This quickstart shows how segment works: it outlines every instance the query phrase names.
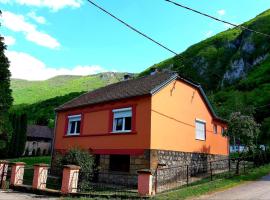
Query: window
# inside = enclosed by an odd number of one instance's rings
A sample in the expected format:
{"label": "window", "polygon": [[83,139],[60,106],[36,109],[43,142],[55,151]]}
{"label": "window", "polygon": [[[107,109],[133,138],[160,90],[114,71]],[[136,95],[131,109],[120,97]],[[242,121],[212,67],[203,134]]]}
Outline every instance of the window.
{"label": "window", "polygon": [[205,121],[197,120],[195,122],[196,125],[195,126],[196,132],[195,130],[196,134],[196,139],[201,140],[205,140],[206,138],[205,131],[205,127],[206,123]]}
{"label": "window", "polygon": [[81,122],[81,115],[71,115],[73,116],[68,116],[68,128],[67,135],[78,135],[80,134]]}
{"label": "window", "polygon": [[217,133],[217,125],[215,123],[213,126],[213,131],[216,135]]}
{"label": "window", "polygon": [[221,133],[223,134],[225,129],[224,128],[223,126],[221,129]]}
{"label": "window", "polygon": [[109,169],[112,171],[129,172],[130,168],[130,156],[128,155],[110,155],[110,162]]}
{"label": "window", "polygon": [[125,108],[121,109],[117,109],[113,110],[113,132],[130,132],[132,128],[132,109],[130,108]]}

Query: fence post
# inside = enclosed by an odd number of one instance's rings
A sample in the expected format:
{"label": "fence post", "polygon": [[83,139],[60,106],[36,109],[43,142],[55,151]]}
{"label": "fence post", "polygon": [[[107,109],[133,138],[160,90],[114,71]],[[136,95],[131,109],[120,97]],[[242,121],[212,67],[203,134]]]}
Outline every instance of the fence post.
{"label": "fence post", "polygon": [[6,185],[6,182],[8,170],[8,166],[9,162],[4,160],[1,160],[0,163],[0,183],[1,189],[5,189]]}
{"label": "fence post", "polygon": [[23,162],[15,162],[13,163],[12,164],[11,174],[10,185],[13,186],[18,186],[23,184],[23,180],[24,172],[25,163]]}
{"label": "fence post", "polygon": [[61,193],[64,194],[75,193],[77,192],[78,182],[80,166],[72,165],[65,165],[63,171],[63,176],[62,180]]}
{"label": "fence post", "polygon": [[231,159],[229,157],[228,161],[229,169],[229,173],[231,170]]}
{"label": "fence post", "polygon": [[47,164],[35,164],[34,167],[34,175],[33,179],[32,188],[38,190],[38,189],[41,190],[46,188],[46,186],[48,170],[49,165]]}
{"label": "fence post", "polygon": [[186,171],[187,169],[186,173],[187,177],[186,176],[187,187],[189,183],[189,165],[187,165],[187,167]]}
{"label": "fence post", "polygon": [[213,180],[212,169],[212,162],[210,160],[210,170],[211,182]]}
{"label": "fence post", "polygon": [[154,193],[152,189],[153,187],[153,177],[151,171],[152,170],[139,170],[138,173],[138,192],[139,196],[143,197],[148,196],[154,195]]}

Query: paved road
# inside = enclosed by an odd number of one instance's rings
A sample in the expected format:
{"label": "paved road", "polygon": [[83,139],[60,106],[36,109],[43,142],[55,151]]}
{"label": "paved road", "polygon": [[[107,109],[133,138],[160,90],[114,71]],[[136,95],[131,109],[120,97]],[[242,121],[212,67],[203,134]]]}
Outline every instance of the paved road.
{"label": "paved road", "polygon": [[12,191],[0,191],[0,200],[60,200],[60,198],[49,197],[40,195],[31,194],[18,192]]}
{"label": "paved road", "polygon": [[211,194],[212,195],[205,195],[195,199],[200,200],[270,200],[270,174],[257,181],[250,182],[224,191]]}

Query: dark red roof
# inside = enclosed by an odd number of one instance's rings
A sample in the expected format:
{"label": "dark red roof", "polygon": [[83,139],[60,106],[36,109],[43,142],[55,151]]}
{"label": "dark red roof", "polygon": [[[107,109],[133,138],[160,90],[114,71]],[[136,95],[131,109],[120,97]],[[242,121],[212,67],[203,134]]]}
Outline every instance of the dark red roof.
{"label": "dark red roof", "polygon": [[122,99],[145,95],[150,94],[157,88],[158,88],[167,81],[178,76],[176,73],[168,72],[160,72],[153,75],[146,76],[134,79],[123,81],[106,86],[93,91],[91,91],[80,96],[58,107],[56,110],[57,111],[88,105],[100,103]]}

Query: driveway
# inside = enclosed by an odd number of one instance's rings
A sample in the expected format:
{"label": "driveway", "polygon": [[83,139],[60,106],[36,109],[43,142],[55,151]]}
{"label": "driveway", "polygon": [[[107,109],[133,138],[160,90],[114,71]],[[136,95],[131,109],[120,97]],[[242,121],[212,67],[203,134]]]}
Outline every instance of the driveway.
{"label": "driveway", "polygon": [[266,176],[257,181],[253,181],[227,190],[226,191],[214,193],[209,195],[205,195],[195,199],[198,200],[256,200],[270,200],[270,174]]}
{"label": "driveway", "polygon": [[27,193],[24,193],[12,191],[0,191],[0,200],[35,200],[33,199],[38,200],[60,200],[60,198],[51,197],[40,195],[31,194]]}

